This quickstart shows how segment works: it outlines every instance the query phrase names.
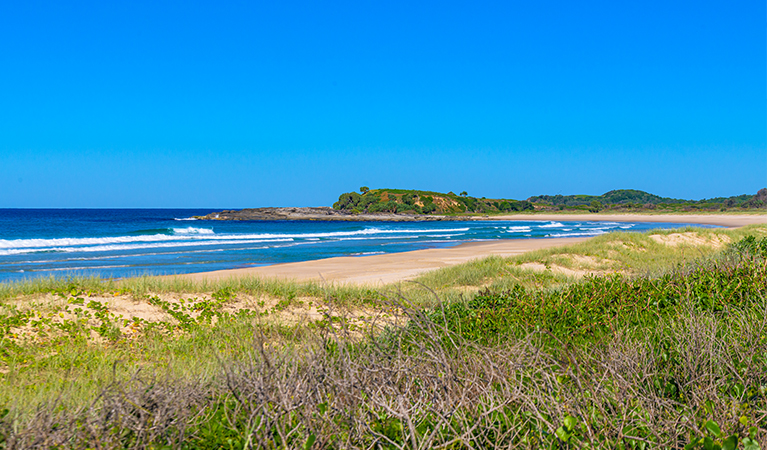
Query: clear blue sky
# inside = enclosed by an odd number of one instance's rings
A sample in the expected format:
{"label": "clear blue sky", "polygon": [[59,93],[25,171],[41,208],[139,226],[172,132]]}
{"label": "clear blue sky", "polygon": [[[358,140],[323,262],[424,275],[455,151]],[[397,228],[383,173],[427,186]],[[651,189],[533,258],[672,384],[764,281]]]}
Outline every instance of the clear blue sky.
{"label": "clear blue sky", "polygon": [[33,1],[2,2],[0,21],[0,207],[237,207],[330,205],[342,193],[362,186],[412,188],[521,199],[540,194],[600,194],[612,189],[636,188],[664,196],[694,199],[752,193],[767,185],[767,15],[764,1],[577,1],[417,2],[221,1],[41,2]]}

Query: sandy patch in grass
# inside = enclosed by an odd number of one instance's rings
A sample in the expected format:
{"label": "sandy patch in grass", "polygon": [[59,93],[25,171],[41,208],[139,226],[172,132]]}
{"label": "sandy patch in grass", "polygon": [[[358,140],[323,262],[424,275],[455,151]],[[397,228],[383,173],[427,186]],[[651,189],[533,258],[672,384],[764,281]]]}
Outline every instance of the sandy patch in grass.
{"label": "sandy patch in grass", "polygon": [[632,242],[620,241],[614,241],[606,243],[609,246],[622,249],[643,253],[647,251],[646,248]]}
{"label": "sandy patch in grass", "polygon": [[520,269],[526,269],[538,272],[550,271],[572,277],[582,277],[588,274],[596,273],[599,271],[593,271],[578,269],[572,269],[554,264],[546,265],[536,262],[530,262],[519,265]]}
{"label": "sandy patch in grass", "polygon": [[[284,299],[261,295],[239,294],[221,303],[217,303],[211,293],[196,293],[150,294],[144,298],[135,299],[128,295],[86,295],[76,298],[48,294],[25,299],[20,309],[32,313],[20,326],[11,327],[8,338],[13,342],[40,343],[66,334],[73,326],[93,344],[105,344],[108,340],[97,332],[103,321],[97,316],[101,310],[111,327],[117,328],[121,339],[133,339],[143,333],[150,324],[178,325],[180,320],[163,310],[162,304],[196,321],[207,307],[234,316],[241,311],[249,311],[252,321],[283,326],[297,326],[324,322],[338,333],[353,336],[361,335],[398,323],[400,312],[386,305],[343,307],[329,303],[322,298],[306,297]],[[215,325],[219,319],[217,315],[210,318],[211,325]],[[176,333],[170,328],[160,328],[165,332]],[[0,369],[7,370],[4,366],[0,365]],[[159,299],[159,303],[149,298]]]}
{"label": "sandy patch in grass", "polygon": [[529,262],[521,264],[519,268],[532,270],[538,272],[550,271],[572,277],[579,278],[588,275],[596,275],[606,273],[610,267],[614,265],[615,261],[593,257],[594,256],[571,254],[554,255],[551,259],[558,260],[566,265],[553,263]]}
{"label": "sandy patch in grass", "polygon": [[614,261],[602,259],[587,255],[569,254],[563,254],[559,256],[569,259],[578,265],[583,266],[592,267],[596,267],[603,266],[614,263]]}
{"label": "sandy patch in grass", "polygon": [[119,315],[124,319],[131,320],[135,317],[150,322],[168,321],[171,317],[160,308],[150,304],[145,300],[139,300],[135,299],[131,296],[115,296],[117,297],[105,298],[94,297],[88,299],[99,301],[105,304],[112,313]]}
{"label": "sandy patch in grass", "polygon": [[650,238],[659,243],[671,246],[678,246],[682,245],[691,246],[710,246],[715,248],[719,248],[723,247],[731,242],[731,237],[724,235],[701,236],[700,234],[693,232],[686,232],[684,233],[674,233],[666,235],[649,235]]}

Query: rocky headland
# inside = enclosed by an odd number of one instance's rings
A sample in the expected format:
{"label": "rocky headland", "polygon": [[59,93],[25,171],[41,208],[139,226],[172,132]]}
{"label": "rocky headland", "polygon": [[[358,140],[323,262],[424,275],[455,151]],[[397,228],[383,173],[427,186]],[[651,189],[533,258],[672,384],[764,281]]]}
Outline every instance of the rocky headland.
{"label": "rocky headland", "polygon": [[200,220],[228,220],[251,221],[305,220],[316,221],[380,221],[403,222],[440,221],[467,220],[465,218],[437,215],[382,213],[363,213],[357,214],[345,211],[341,211],[328,207],[267,207],[263,208],[251,208],[240,210],[227,210],[216,212],[203,216],[194,216]]}

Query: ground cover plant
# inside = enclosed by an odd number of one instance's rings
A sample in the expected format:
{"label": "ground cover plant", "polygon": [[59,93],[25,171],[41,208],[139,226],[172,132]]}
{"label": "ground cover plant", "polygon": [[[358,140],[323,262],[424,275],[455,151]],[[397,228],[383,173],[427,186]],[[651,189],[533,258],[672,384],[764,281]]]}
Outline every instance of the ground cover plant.
{"label": "ground cover plant", "polygon": [[[422,277],[419,282],[377,292],[362,288],[323,289],[316,285],[247,282],[210,285],[205,295],[171,295],[170,290],[200,288],[152,280],[100,285],[96,280],[72,280],[26,302],[18,302],[9,286],[0,311],[0,356],[3,362],[0,395],[0,448],[21,448],[764,448],[767,410],[767,240],[762,226],[735,230],[689,230],[607,235],[582,244],[513,258],[490,258]],[[123,296],[162,313],[156,317],[127,321],[114,304]],[[282,314],[297,307],[313,308],[319,320],[292,323]],[[594,274],[571,275],[554,271],[568,263],[589,265]],[[42,285],[14,288],[42,293]],[[634,258],[651,258],[655,261],[642,267]],[[544,268],[522,267],[539,260]]]}

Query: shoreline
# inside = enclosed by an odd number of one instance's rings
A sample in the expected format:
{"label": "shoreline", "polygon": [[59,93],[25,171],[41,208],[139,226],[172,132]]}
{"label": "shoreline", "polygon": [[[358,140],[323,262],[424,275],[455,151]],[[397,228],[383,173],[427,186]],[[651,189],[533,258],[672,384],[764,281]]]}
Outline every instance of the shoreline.
{"label": "shoreline", "polygon": [[723,226],[731,229],[753,224],[767,224],[767,214],[656,214],[601,214],[597,213],[587,214],[566,214],[544,214],[489,216],[474,216],[466,220],[489,220],[522,221],[548,220],[553,221],[587,221],[591,222],[602,221],[626,222],[686,223]]}
{"label": "shoreline", "polygon": [[[425,272],[493,255],[502,256],[511,256],[535,250],[584,242],[592,237],[517,239],[467,242],[448,248],[416,250],[407,252],[362,256],[347,256],[253,267],[168,276],[163,278],[176,278],[197,281],[208,281],[251,276],[301,281],[318,281],[370,285],[379,285],[409,280]],[[626,222],[672,222],[724,226],[732,229],[752,224],[767,224],[767,215],[676,215],[618,214],[537,214],[535,215],[475,216],[465,220],[546,221],[603,221]]]}
{"label": "shoreline", "polygon": [[254,267],[168,276],[168,278],[186,279],[198,282],[252,276],[300,281],[319,281],[345,283],[363,285],[381,285],[401,281],[406,281],[428,271],[459,264],[490,255],[505,256],[512,256],[535,250],[583,242],[591,237],[573,237],[568,238],[518,239],[466,242],[453,247],[416,250],[412,251],[364,256],[346,256]]}

